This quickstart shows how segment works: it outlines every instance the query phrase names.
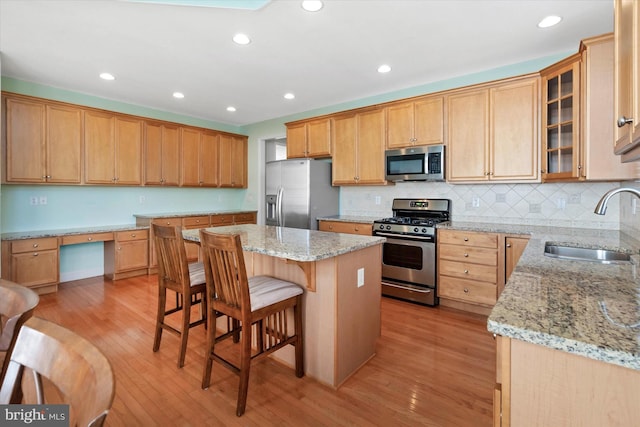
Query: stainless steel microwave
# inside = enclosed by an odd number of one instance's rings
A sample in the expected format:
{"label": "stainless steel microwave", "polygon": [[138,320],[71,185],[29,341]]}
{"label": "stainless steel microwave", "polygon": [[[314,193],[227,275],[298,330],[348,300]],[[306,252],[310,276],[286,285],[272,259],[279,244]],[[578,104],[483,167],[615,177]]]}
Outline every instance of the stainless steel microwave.
{"label": "stainless steel microwave", "polygon": [[391,181],[445,181],[445,145],[432,145],[430,146],[423,146],[406,148],[386,151],[385,156],[386,180]]}

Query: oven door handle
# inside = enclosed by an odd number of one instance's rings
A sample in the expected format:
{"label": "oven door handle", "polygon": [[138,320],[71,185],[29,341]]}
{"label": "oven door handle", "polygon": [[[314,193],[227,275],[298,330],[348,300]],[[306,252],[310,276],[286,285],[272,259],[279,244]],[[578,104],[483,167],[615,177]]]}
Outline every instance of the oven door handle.
{"label": "oven door handle", "polygon": [[396,234],[383,232],[376,232],[375,235],[378,236],[389,237],[394,239],[411,240],[419,240],[431,242],[435,241],[433,236],[421,236],[413,235],[409,236],[400,234]]}
{"label": "oven door handle", "polygon": [[414,292],[427,294],[432,292],[432,289],[430,288],[419,289],[418,287],[414,286],[404,286],[388,282],[387,282],[383,280],[381,283],[386,286],[394,287],[397,288],[405,290],[409,290]]}

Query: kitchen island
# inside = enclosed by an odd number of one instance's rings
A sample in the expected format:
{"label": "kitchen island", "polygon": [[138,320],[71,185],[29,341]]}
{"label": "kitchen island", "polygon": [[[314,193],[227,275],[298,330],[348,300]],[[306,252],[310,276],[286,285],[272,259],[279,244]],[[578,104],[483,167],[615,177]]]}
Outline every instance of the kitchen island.
{"label": "kitchen island", "polygon": [[[497,336],[497,372],[495,398],[494,424],[504,426],[532,426],[543,425],[566,426],[621,426],[640,425],[640,408],[637,404],[640,394],[640,281],[637,276],[640,244],[634,237],[617,230],[589,229],[453,222],[441,228],[530,235],[529,242],[488,319],[488,330]],[[565,246],[606,249],[628,253],[631,257],[631,263],[611,264],[553,258],[543,255],[546,242]]]}
{"label": "kitchen island", "polygon": [[[376,342],[380,335],[381,269],[381,254],[383,238],[280,227],[247,224],[243,225],[209,228],[214,233],[240,233],[248,276],[269,275],[296,283],[305,288],[303,299],[304,356],[305,374],[336,389],[351,375],[375,355]],[[293,350],[289,345],[271,356],[293,367]],[[183,237],[189,241],[199,242],[199,229],[183,230]]]}

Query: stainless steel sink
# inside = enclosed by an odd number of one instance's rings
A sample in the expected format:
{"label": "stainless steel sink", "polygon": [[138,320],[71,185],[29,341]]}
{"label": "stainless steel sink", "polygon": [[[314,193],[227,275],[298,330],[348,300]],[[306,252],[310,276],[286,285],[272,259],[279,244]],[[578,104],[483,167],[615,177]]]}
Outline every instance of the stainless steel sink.
{"label": "stainless steel sink", "polygon": [[597,262],[605,264],[613,264],[630,263],[631,259],[630,254],[612,250],[584,248],[545,243],[544,255],[551,257],[570,260]]}

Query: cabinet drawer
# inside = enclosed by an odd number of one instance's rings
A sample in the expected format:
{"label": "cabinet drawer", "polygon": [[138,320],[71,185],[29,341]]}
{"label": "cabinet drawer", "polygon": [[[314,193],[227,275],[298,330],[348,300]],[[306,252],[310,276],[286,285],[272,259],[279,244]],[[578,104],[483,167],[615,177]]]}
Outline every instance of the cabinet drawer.
{"label": "cabinet drawer", "polygon": [[440,259],[444,259],[493,266],[497,266],[498,261],[497,256],[497,251],[494,249],[470,247],[457,245],[441,244],[439,248],[439,255]]}
{"label": "cabinet drawer", "polygon": [[149,231],[144,229],[138,230],[132,230],[116,232],[116,240],[119,242],[132,241],[143,240],[147,240],[149,235]]}
{"label": "cabinet drawer", "polygon": [[487,266],[479,264],[475,264],[464,262],[459,262],[447,260],[441,260],[439,264],[439,271],[441,275],[445,275],[458,277],[466,279],[477,280],[491,283],[495,285],[497,281],[497,268],[494,266]]}
{"label": "cabinet drawer", "polygon": [[12,253],[21,253],[37,251],[57,249],[58,245],[58,239],[54,237],[50,238],[45,238],[31,239],[17,240],[11,243],[11,249]]}
{"label": "cabinet drawer", "polygon": [[237,224],[251,224],[256,223],[256,215],[253,213],[244,213],[242,214],[235,214],[234,217],[234,223]]}
{"label": "cabinet drawer", "polygon": [[319,221],[319,230],[340,233],[357,234],[364,235],[372,235],[372,224],[358,223],[335,221]]}
{"label": "cabinet drawer", "polygon": [[487,233],[467,231],[449,230],[441,230],[438,230],[437,236],[440,243],[449,244],[471,246],[490,248],[498,248],[498,235],[494,233]]}
{"label": "cabinet drawer", "polygon": [[156,218],[152,220],[152,223],[155,224],[167,226],[181,226],[182,224],[182,218],[178,217],[176,218]]}
{"label": "cabinet drawer", "polygon": [[441,297],[447,297],[472,303],[490,305],[494,305],[497,300],[497,286],[485,283],[480,283],[470,280],[444,276],[440,276],[438,287],[438,295]]}
{"label": "cabinet drawer", "polygon": [[211,218],[211,226],[217,226],[232,225],[233,223],[233,215],[231,214],[222,214],[220,215],[212,215]]}
{"label": "cabinet drawer", "polygon": [[94,233],[84,234],[65,236],[62,237],[62,245],[68,245],[84,243],[99,242],[108,241],[113,240],[114,237],[112,232],[107,232],[105,233]]}
{"label": "cabinet drawer", "polygon": [[196,216],[194,217],[186,217],[182,219],[182,223],[183,227],[188,229],[199,228],[207,228],[210,224],[209,216]]}

